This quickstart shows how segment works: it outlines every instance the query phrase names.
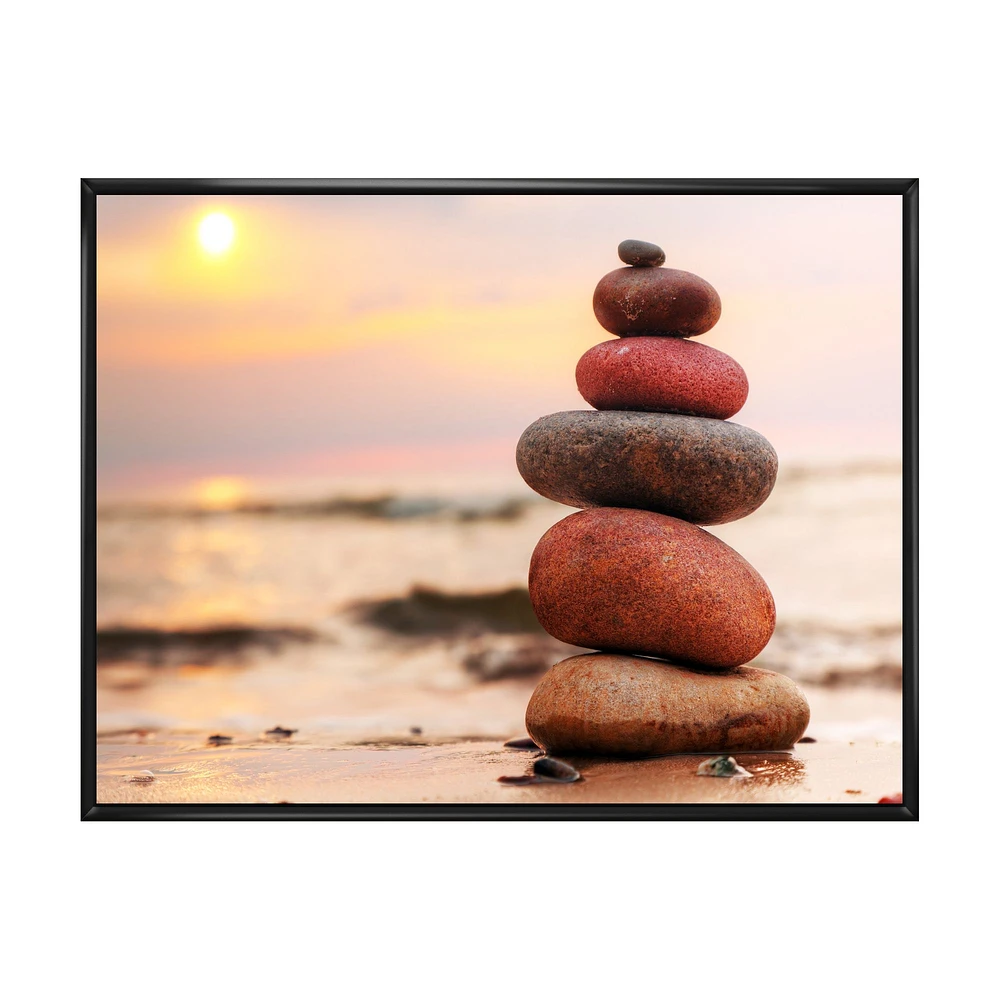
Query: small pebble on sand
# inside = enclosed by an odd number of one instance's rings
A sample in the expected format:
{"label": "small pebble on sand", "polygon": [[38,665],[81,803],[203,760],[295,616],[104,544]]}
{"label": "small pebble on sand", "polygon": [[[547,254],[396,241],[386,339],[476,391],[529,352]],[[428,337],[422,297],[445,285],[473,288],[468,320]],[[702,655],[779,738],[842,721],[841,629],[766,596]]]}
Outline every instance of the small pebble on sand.
{"label": "small pebble on sand", "polygon": [[698,767],[696,773],[700,776],[723,777],[751,777],[750,773],[739,765],[733,757],[721,755],[703,761]]}
{"label": "small pebble on sand", "polygon": [[557,758],[545,756],[537,759],[533,763],[534,775],[550,780],[562,782],[573,782],[579,780],[581,776],[578,771],[569,764]]}
{"label": "small pebble on sand", "polygon": [[507,740],[503,745],[506,748],[521,750],[539,750],[541,749],[535,741],[528,737]]}

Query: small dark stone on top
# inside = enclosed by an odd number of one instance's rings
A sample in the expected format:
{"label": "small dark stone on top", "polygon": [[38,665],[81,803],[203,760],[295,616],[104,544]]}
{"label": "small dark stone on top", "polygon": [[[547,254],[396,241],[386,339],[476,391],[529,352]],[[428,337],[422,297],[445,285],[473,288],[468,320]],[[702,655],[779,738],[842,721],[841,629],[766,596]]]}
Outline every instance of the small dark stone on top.
{"label": "small dark stone on top", "polygon": [[637,240],[625,240],[618,245],[618,257],[626,264],[638,267],[658,267],[663,265],[665,261],[665,252],[658,246],[648,242]]}
{"label": "small dark stone on top", "polygon": [[423,732],[422,728],[418,726],[411,726],[409,731],[411,735],[421,735]]}

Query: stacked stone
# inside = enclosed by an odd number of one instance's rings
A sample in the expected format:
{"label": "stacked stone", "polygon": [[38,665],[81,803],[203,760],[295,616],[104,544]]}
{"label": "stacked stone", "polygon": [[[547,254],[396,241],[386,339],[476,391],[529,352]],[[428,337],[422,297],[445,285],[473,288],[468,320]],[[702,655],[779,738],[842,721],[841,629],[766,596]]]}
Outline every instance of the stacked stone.
{"label": "stacked stone", "polygon": [[628,265],[601,278],[593,297],[599,323],[618,338],[595,346],[581,357],[576,372],[579,391],[596,410],[560,412],[541,418],[524,431],[517,449],[518,469],[528,485],[547,498],[584,509],[555,524],[538,542],[529,569],[529,594],[539,622],[554,638],[599,652],[563,659],[542,678],[527,707],[526,726],[533,739],[549,753],[645,755],[692,752],[789,749],[807,728],[809,707],[793,681],[774,672],[746,666],[768,643],[775,626],[774,600],[763,578],[738,553],[698,525],[720,524],[748,516],[768,498],[777,475],[777,455],[763,435],[728,420],[743,406],[749,390],[743,367],[724,353],[689,339],[712,329],[722,313],[719,294],[695,274],[663,267],[664,252],[653,244],[629,240],[619,246],[619,257]]}

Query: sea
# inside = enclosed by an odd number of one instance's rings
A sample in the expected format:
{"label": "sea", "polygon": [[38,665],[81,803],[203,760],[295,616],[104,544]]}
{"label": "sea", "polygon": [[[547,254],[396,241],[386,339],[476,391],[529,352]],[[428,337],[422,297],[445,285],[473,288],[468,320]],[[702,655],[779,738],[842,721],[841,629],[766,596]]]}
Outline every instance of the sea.
{"label": "sea", "polygon": [[[147,728],[255,730],[267,725],[303,725],[356,737],[446,727],[451,735],[509,730],[511,714],[541,672],[561,657],[578,651],[542,634],[527,599],[527,571],[532,549],[546,529],[573,510],[537,496],[516,480],[489,481],[473,476],[333,481],[311,489],[258,491],[221,505],[182,500],[112,500],[98,506],[98,729],[104,732]],[[765,577],[775,597],[778,623],[773,638],[755,662],[816,688],[899,692],[902,656],[902,474],[898,461],[860,460],[783,467],[772,495],[756,513],[735,523],[706,528],[737,550]]]}

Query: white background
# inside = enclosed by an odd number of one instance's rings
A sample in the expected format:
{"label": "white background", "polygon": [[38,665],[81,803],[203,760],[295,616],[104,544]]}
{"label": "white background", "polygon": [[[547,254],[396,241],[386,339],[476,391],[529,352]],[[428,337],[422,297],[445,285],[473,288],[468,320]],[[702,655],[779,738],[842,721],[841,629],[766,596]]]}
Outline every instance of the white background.
{"label": "white background", "polygon": [[[5,12],[3,75],[3,355],[4,821],[5,982],[32,997],[98,988],[108,996],[388,995],[486,996],[880,996],[892,992],[980,994],[995,929],[996,671],[996,462],[990,425],[996,391],[995,52],[978,3],[952,3],[932,17],[913,4],[617,4],[393,5],[197,4],[16,5]],[[78,816],[78,481],[79,177],[920,176],[922,305],[921,652],[922,820],[917,824],[80,824]]]}

